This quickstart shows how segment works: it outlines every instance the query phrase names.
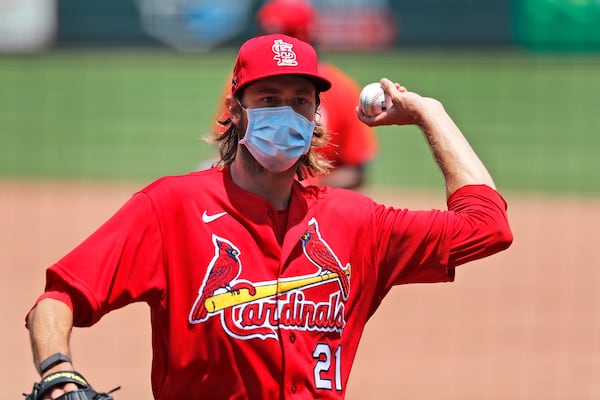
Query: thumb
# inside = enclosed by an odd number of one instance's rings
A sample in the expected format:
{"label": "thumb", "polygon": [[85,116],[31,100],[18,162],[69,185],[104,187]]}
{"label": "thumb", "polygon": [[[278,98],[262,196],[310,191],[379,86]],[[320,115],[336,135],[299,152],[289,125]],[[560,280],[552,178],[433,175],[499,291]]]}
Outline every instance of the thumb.
{"label": "thumb", "polygon": [[380,80],[381,87],[386,95],[391,96],[394,91],[398,89],[397,88],[392,81],[385,77]]}
{"label": "thumb", "polygon": [[388,97],[392,98],[394,93],[398,92],[402,93],[406,93],[407,89],[403,86],[398,83],[394,83],[390,80],[387,78],[381,78],[380,83],[384,92]]}

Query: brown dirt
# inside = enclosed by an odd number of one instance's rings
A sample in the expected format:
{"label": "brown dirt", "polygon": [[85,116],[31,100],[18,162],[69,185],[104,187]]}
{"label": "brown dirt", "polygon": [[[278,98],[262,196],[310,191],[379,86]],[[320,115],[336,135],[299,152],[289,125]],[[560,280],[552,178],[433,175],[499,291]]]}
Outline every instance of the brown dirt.
{"label": "brown dirt", "polygon": [[[466,399],[600,399],[600,264],[598,260],[600,199],[546,198],[508,194],[509,213],[515,237],[514,245],[506,252],[459,268],[454,284],[412,285],[395,288],[384,301],[378,313],[367,325],[348,388],[348,399],[429,399],[433,400]],[[88,182],[32,182],[0,181],[0,254],[3,327],[0,353],[5,356],[0,368],[0,385],[9,398],[18,398],[37,377],[32,362],[23,317],[44,285],[44,268],[77,244],[110,215],[141,185]],[[72,340],[77,366],[97,388],[106,389],[121,384],[124,388],[115,394],[116,399],[151,399],[149,380],[150,347],[147,306],[137,305],[108,315],[93,329],[76,329]],[[429,208],[444,206],[442,194],[389,191],[371,194],[378,200],[399,206]]]}

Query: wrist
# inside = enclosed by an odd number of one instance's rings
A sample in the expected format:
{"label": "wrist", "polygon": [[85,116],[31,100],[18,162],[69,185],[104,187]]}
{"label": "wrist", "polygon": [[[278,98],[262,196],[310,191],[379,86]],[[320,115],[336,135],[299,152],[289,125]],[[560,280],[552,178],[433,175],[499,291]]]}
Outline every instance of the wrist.
{"label": "wrist", "polygon": [[40,375],[45,375],[44,374],[52,369],[57,366],[65,363],[72,364],[72,360],[66,355],[62,353],[58,352],[41,361],[38,367]]}
{"label": "wrist", "polygon": [[427,125],[438,119],[441,115],[445,114],[445,110],[441,102],[435,99],[431,98],[423,97],[420,104],[414,111],[414,115],[418,125],[422,127]]}

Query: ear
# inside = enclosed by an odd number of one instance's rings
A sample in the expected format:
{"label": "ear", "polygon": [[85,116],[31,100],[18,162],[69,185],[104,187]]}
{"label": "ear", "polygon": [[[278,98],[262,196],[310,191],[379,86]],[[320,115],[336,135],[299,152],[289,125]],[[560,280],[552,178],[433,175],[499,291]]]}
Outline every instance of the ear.
{"label": "ear", "polygon": [[242,111],[241,107],[239,103],[233,95],[228,95],[225,100],[225,105],[230,115],[232,123],[237,126],[239,126],[240,118],[241,120]]}

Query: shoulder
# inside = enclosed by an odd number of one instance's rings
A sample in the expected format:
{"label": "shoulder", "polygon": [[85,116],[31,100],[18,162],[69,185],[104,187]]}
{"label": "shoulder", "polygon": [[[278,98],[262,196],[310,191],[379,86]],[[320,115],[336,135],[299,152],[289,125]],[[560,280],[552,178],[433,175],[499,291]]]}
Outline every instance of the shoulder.
{"label": "shoulder", "polygon": [[322,209],[337,209],[345,213],[352,212],[364,212],[366,208],[375,208],[378,204],[371,198],[357,191],[341,188],[325,186],[321,187],[311,185],[302,188],[303,196],[313,200]]}
{"label": "shoulder", "polygon": [[157,179],[141,190],[143,192],[150,192],[168,189],[174,189],[179,188],[186,189],[193,188],[195,184],[215,183],[223,180],[223,171],[217,168],[211,168],[206,170],[191,172],[186,174],[165,176]]}
{"label": "shoulder", "polygon": [[197,197],[203,193],[206,194],[211,191],[219,191],[219,188],[224,188],[224,174],[223,170],[216,168],[209,168],[211,169],[201,171],[193,172],[187,174],[167,176],[162,177],[149,184],[138,192],[145,194],[154,200],[163,199],[184,198],[188,196]]}

